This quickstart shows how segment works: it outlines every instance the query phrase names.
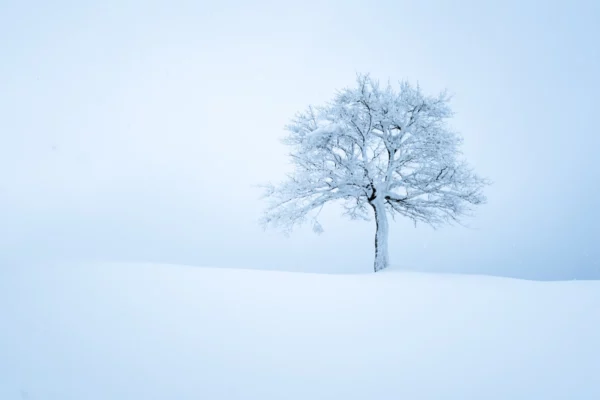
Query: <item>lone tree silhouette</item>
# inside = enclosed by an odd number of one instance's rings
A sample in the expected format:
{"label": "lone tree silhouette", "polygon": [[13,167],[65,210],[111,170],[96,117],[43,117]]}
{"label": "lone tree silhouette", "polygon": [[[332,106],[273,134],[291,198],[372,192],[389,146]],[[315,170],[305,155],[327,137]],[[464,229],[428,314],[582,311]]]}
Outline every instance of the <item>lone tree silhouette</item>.
{"label": "lone tree silhouette", "polygon": [[383,88],[366,74],[357,78],[357,86],[339,91],[332,101],[321,107],[311,107],[297,115],[286,128],[289,133],[283,142],[293,149],[290,154],[295,170],[278,186],[266,185],[264,194],[269,203],[261,222],[266,227],[272,226],[288,232],[308,219],[312,221],[314,231],[320,233],[323,229],[317,220],[318,212],[326,203],[340,200],[349,218],[370,220],[372,215],[376,223],[374,272],[388,267],[388,216],[397,214],[436,227],[445,223],[460,222],[460,218],[470,213],[474,206],[486,202],[482,191],[488,181],[477,176],[462,158],[460,150],[462,138],[447,127],[446,122],[453,114],[449,106],[449,97],[444,91],[436,97],[427,96],[407,82],[401,82],[397,91],[389,85]]}

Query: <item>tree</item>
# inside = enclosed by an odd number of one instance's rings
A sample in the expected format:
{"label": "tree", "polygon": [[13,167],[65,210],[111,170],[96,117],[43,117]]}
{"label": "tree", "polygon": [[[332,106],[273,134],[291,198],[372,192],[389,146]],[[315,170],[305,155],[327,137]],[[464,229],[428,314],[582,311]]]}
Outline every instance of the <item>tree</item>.
{"label": "tree", "polygon": [[488,182],[477,176],[463,159],[460,150],[462,138],[448,127],[446,122],[453,114],[449,106],[450,97],[444,92],[436,97],[427,96],[407,82],[401,82],[397,91],[389,84],[383,88],[366,74],[357,77],[357,86],[339,91],[332,101],[321,107],[310,107],[304,112],[298,114],[286,128],[289,133],[283,142],[292,148],[290,155],[295,169],[282,184],[265,186],[265,196],[270,202],[261,223],[266,227],[271,226],[282,228],[287,232],[310,218],[315,232],[323,232],[317,219],[320,209],[327,203],[339,201],[350,218],[370,220],[373,215],[376,225],[374,271],[388,267],[388,213],[393,218],[398,215],[436,227],[445,223],[460,222],[460,218],[471,213],[473,206],[486,202],[482,190]]}

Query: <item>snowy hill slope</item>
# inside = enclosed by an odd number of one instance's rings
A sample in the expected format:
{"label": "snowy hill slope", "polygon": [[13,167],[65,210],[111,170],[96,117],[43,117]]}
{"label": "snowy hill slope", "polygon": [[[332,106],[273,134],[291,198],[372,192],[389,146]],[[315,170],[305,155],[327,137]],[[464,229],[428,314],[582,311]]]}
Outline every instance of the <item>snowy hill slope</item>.
{"label": "snowy hill slope", "polygon": [[436,399],[600,399],[600,281],[536,282],[473,276],[429,275],[388,271],[371,275],[326,275],[154,265],[100,264],[0,269],[0,400],[86,399]]}

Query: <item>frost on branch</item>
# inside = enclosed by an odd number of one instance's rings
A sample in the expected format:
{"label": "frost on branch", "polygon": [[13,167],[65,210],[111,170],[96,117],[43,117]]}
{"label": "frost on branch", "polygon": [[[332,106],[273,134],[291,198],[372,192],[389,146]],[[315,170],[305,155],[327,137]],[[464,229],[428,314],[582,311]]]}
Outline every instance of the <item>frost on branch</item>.
{"label": "frost on branch", "polygon": [[376,248],[375,271],[385,268],[387,264],[388,215],[399,215],[435,226],[447,223],[459,222],[461,217],[469,214],[474,206],[486,202],[482,190],[487,181],[477,176],[461,157],[460,146],[463,139],[447,127],[446,121],[452,116],[447,93],[442,93],[436,97],[425,96],[418,88],[402,81],[396,91],[389,85],[383,88],[368,76],[358,76],[357,87],[341,90],[331,102],[321,107],[309,107],[305,112],[297,114],[287,127],[288,134],[283,142],[290,147],[294,171],[278,186],[269,185],[264,189],[269,205],[261,223],[288,231],[310,218],[316,233],[322,230],[316,219],[321,208],[328,202],[339,202],[344,208],[345,214],[353,219],[369,219],[374,215],[376,222]]}

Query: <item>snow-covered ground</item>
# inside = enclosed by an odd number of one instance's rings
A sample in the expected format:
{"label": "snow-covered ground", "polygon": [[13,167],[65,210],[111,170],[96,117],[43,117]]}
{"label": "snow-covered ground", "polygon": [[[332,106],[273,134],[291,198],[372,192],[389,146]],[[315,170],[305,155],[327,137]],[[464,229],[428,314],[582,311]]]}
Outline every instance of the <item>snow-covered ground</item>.
{"label": "snow-covered ground", "polygon": [[82,264],[0,269],[0,399],[6,400],[225,399],[544,399],[600,399],[600,281],[538,282],[475,276],[431,275],[390,271],[368,275],[327,275],[156,265]]}

